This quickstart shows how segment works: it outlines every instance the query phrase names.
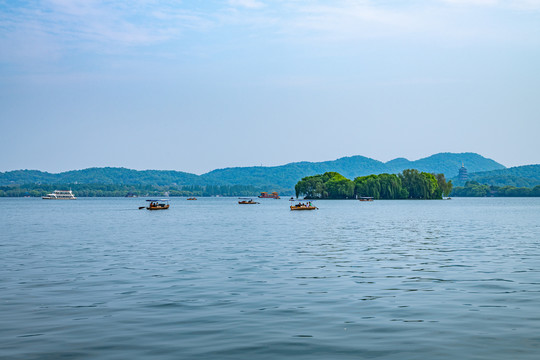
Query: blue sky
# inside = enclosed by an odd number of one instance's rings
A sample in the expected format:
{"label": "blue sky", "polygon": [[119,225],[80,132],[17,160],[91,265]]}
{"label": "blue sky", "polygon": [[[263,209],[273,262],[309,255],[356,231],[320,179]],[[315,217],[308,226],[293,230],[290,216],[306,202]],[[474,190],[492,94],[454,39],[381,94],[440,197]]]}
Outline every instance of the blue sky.
{"label": "blue sky", "polygon": [[404,1],[336,0],[124,1],[72,0],[0,1],[0,170],[35,169],[54,172],[98,166],[118,166],[136,169],[168,169],[199,173],[230,166],[278,165],[296,161],[322,161],[359,154],[385,162],[400,156],[413,160],[441,152],[476,152],[510,167],[540,162],[540,0],[418,0]]}

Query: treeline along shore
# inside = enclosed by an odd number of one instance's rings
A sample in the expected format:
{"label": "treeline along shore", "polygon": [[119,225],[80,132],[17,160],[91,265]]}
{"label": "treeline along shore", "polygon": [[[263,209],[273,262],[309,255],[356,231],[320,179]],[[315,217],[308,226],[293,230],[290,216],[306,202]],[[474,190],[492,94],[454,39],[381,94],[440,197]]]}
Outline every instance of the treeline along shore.
{"label": "treeline along shore", "polygon": [[[0,197],[40,197],[59,189],[71,189],[77,197],[141,197],[145,196],[160,197],[164,196],[181,197],[186,197],[197,196],[201,197],[220,196],[229,196],[233,197],[242,196],[255,196],[269,189],[251,186],[239,185],[215,185],[201,186],[197,185],[187,186],[130,185],[118,184],[28,184],[24,185],[16,185],[0,186]],[[276,189],[276,191],[282,190],[280,193],[287,195],[293,194],[291,190],[287,191],[283,189]]]}
{"label": "treeline along shore", "polygon": [[187,185],[127,184],[71,183],[41,184],[16,184],[0,186],[0,197],[40,197],[57,190],[64,190],[71,189],[77,197],[118,197],[135,196],[139,197],[150,196],[190,197],[194,196],[203,197],[217,196],[232,197],[254,197],[264,191],[268,192],[275,191],[284,196],[289,196],[294,194],[298,197],[303,196],[310,199],[354,199],[360,197],[371,197],[375,199],[441,199],[445,196],[462,197],[540,197],[540,185],[533,187],[498,186],[480,183],[476,181],[467,181],[464,186],[454,187],[452,181],[447,181],[444,174],[435,174],[424,172],[414,169],[408,169],[399,174],[391,174],[387,173],[357,177],[353,181],[336,172],[328,172],[318,175],[304,177],[295,185],[294,190],[277,186],[229,185]]}
{"label": "treeline along shore", "polygon": [[540,184],[532,188],[525,187],[505,186],[500,186],[481,184],[475,181],[467,181],[463,187],[455,187],[452,192],[451,196],[460,197],[540,197]]}

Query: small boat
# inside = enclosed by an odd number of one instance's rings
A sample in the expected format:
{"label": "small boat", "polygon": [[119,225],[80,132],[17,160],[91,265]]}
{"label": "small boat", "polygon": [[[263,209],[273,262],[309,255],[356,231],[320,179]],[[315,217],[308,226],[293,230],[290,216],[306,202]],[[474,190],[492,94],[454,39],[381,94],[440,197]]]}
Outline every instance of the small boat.
{"label": "small boat", "polygon": [[240,198],[240,201],[237,202],[240,204],[259,204],[259,202],[256,202],[251,199],[244,199]]}
{"label": "small boat", "polygon": [[374,198],[372,197],[358,197],[358,200],[361,201],[373,201]]}
{"label": "small boat", "polygon": [[197,200],[197,198],[193,197],[189,197],[191,198],[187,198],[187,200]]}
{"label": "small boat", "polygon": [[73,200],[77,199],[73,194],[71,190],[55,190],[54,192],[42,197],[42,199],[65,200]]}
{"label": "small boat", "polygon": [[290,207],[291,211],[296,210],[317,210],[318,208],[311,203],[311,201],[306,202],[308,203],[303,203],[301,202],[295,205],[291,205]]}
{"label": "small boat", "polygon": [[280,198],[277,192],[273,192],[270,194],[267,193],[267,192],[263,192],[257,197],[262,198],[267,198],[280,199]]}
{"label": "small boat", "polygon": [[169,209],[169,200],[167,199],[161,199],[159,200],[145,200],[150,203],[149,204],[149,205],[145,207],[146,206],[139,207],[139,209],[143,209],[145,208],[148,210],[162,210]]}

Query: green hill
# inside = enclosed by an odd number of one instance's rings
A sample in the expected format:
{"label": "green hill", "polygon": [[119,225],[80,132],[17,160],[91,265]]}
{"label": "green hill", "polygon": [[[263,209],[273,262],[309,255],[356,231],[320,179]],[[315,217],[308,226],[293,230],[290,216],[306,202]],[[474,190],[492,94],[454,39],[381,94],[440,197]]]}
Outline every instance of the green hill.
{"label": "green hill", "polygon": [[459,168],[463,165],[465,165],[469,173],[505,169],[504,166],[490,159],[485,158],[475,153],[440,153],[425,158],[414,161],[408,161],[405,159],[396,159],[386,163],[389,173],[398,173],[406,169],[416,169],[420,171],[431,173],[443,173],[447,179],[457,176]]}
{"label": "green hill", "polygon": [[181,185],[202,185],[199,175],[176,171],[156,170],[148,170],[140,171],[122,168],[116,168],[106,167],[104,168],[90,168],[82,170],[76,170],[64,172],[56,174],[34,170],[19,170],[2,173],[0,171],[0,185],[25,184],[35,183],[48,184],[111,184],[134,185],[170,185],[174,184]]}
{"label": "green hill", "polygon": [[301,178],[328,172],[336,172],[350,179],[373,174],[390,173],[399,173],[406,169],[417,169],[424,172],[433,173],[443,173],[448,179],[456,176],[460,167],[465,164],[470,172],[505,169],[503,165],[474,153],[440,153],[420,160],[412,161],[402,158],[395,159],[385,163],[376,160],[361,156],[346,157],[331,161],[313,163],[309,162],[292,163],[274,167],[246,167],[230,168],[215,170],[201,176],[206,182],[222,182],[226,184],[248,184],[256,186],[265,185],[273,185],[291,189]]}
{"label": "green hill", "polygon": [[470,174],[481,171],[500,170],[504,171],[505,167],[497,162],[474,153],[439,153],[423,159],[412,161],[402,158],[395,159],[386,163],[362,156],[344,157],[333,161],[317,162],[299,162],[273,167],[242,167],[219,169],[200,175],[177,171],[153,170],[140,171],[121,168],[114,168],[108,167],[69,171],[56,174],[34,170],[20,170],[0,173],[0,185],[31,184],[110,184],[133,185],[157,185],[161,186],[172,185],[248,185],[267,188],[268,190],[293,189],[295,184],[304,177],[329,172],[337,172],[350,179],[373,174],[390,173],[399,173],[406,169],[417,169],[421,171],[433,173],[444,173],[447,178],[452,178],[456,175],[463,162],[467,168]]}
{"label": "green hill", "polygon": [[256,186],[266,185],[292,189],[297,182],[304,177],[327,172],[338,172],[346,176],[354,177],[365,174],[378,173],[385,170],[385,166],[382,162],[361,156],[354,156],[341,158],[333,161],[319,162],[300,162],[272,167],[241,167],[220,169],[201,175],[201,178],[208,183],[220,183],[232,185],[243,184],[248,184]]}
{"label": "green hill", "polygon": [[[481,184],[485,184],[495,186],[505,186],[524,187],[531,188],[540,184],[540,165],[527,165],[498,170],[477,172],[468,174],[468,181],[475,181]],[[463,186],[465,182],[459,180],[457,177],[452,179],[453,183],[458,186]]]}

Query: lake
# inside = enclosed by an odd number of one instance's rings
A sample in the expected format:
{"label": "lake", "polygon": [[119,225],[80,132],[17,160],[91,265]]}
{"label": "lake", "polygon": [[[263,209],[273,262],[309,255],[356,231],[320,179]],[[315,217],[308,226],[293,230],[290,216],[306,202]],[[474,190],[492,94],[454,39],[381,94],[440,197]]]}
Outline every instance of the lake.
{"label": "lake", "polygon": [[30,198],[0,198],[0,359],[446,359],[540,359],[540,198],[455,198],[449,201],[316,201],[319,211],[290,211],[288,200],[261,199],[259,205],[239,205],[236,198],[200,198],[196,202],[172,197],[169,211],[138,210],[145,199],[119,198],[82,198],[71,202]]}

